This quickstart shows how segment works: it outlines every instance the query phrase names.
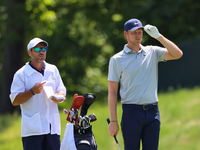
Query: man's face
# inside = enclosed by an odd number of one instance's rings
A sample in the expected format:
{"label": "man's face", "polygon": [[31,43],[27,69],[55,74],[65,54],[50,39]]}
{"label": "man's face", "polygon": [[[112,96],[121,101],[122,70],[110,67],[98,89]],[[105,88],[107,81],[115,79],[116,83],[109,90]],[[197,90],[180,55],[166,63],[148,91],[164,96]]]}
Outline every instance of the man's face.
{"label": "man's face", "polygon": [[35,47],[28,51],[28,53],[31,58],[31,60],[37,63],[43,63],[43,62],[46,58],[46,50],[44,53],[40,48],[40,51],[38,52],[34,51],[36,50],[34,49],[38,47],[41,48],[45,47],[44,43],[40,43],[35,46]]}
{"label": "man's face", "polygon": [[128,43],[131,43],[135,45],[136,43],[136,45],[141,43],[143,34],[143,30],[144,29],[140,28],[134,31],[124,31],[124,35],[126,36]]}

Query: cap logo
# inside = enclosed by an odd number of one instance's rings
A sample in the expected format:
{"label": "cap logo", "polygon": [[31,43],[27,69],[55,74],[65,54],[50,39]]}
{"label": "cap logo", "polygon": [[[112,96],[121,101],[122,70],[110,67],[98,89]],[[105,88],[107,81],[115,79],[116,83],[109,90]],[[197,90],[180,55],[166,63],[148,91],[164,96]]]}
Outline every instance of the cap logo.
{"label": "cap logo", "polygon": [[138,22],[137,22],[133,24],[135,24],[136,25],[140,23]]}

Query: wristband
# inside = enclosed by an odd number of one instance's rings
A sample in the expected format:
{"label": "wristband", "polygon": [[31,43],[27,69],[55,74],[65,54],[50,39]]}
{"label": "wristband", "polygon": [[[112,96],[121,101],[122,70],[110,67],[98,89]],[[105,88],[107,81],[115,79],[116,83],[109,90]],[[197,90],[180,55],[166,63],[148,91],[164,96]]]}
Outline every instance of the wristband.
{"label": "wristband", "polygon": [[35,95],[32,89],[31,87],[31,92],[34,96]]}
{"label": "wristband", "polygon": [[112,120],[114,121],[109,121],[112,122],[117,122],[117,120]]}

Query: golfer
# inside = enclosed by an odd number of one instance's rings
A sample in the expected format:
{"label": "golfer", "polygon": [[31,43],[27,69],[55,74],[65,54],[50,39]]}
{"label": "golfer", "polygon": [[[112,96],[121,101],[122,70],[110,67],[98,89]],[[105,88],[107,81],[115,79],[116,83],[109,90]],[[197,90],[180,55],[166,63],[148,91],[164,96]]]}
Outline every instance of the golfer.
{"label": "golfer", "polygon": [[[109,132],[110,136],[117,135],[119,128],[117,117],[117,96],[119,86],[120,88],[120,93],[123,112],[122,117],[121,123],[121,127],[124,143],[125,150],[140,150],[140,141],[142,141],[143,150],[157,150],[158,148],[160,127],[160,118],[158,106],[157,88],[158,82],[158,62],[163,61],[179,59],[183,54],[181,50],[172,42],[159,33],[158,29],[154,26],[150,25],[143,26],[140,20],[136,19],[129,19],[124,25],[124,35],[127,40],[127,44],[125,44],[123,50],[111,57],[109,64],[109,68],[108,79],[109,83],[108,100],[109,107],[110,113],[110,123],[108,127]],[[145,46],[141,45],[143,34],[143,30],[145,31],[152,37],[159,41],[164,47],[154,46]]]}
{"label": "golfer", "polygon": [[33,38],[29,43],[27,47],[28,51],[27,52],[31,59],[31,61],[27,63],[15,73],[11,87],[11,92],[10,97],[11,101],[14,106],[20,105],[22,118],[21,125],[21,133],[23,146],[24,150],[60,150],[60,117],[57,103],[63,102],[63,99],[60,100],[53,97],[51,99],[47,97],[43,87],[46,86],[52,88],[55,95],[66,95],[66,89],[63,83],[58,70],[56,66],[45,62],[46,55],[48,47],[48,43],[40,38]]}

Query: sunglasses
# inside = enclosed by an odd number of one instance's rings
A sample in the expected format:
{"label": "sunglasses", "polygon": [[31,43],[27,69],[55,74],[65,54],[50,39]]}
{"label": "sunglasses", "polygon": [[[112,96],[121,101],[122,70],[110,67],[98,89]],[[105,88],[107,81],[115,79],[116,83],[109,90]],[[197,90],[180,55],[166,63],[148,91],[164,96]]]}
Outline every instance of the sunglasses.
{"label": "sunglasses", "polygon": [[47,47],[39,48],[41,47],[38,47],[34,48],[35,52],[40,52],[42,48],[42,52],[45,52],[49,49]]}

